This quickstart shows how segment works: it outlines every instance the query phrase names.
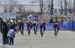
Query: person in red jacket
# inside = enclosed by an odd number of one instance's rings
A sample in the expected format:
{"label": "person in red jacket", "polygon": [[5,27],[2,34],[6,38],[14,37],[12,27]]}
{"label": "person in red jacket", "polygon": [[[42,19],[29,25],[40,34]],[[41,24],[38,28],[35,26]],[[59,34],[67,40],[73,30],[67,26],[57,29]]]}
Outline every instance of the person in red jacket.
{"label": "person in red jacket", "polygon": [[59,22],[56,21],[54,24],[54,34],[56,38],[57,36],[57,35],[60,29]]}

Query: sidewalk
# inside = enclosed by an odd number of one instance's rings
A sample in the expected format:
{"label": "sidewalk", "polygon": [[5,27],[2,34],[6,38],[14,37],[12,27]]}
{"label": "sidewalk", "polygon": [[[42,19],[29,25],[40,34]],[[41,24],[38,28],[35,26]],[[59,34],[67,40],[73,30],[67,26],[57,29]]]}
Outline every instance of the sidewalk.
{"label": "sidewalk", "polygon": [[48,31],[44,32],[44,34],[43,38],[41,38],[40,33],[41,32],[36,33],[38,34],[36,35],[35,36],[33,31],[29,37],[26,31],[24,35],[25,36],[21,36],[21,34],[19,33],[16,34],[15,40],[15,44],[12,46],[6,45],[6,48],[75,48],[75,32],[69,31],[60,31],[56,39],[53,34],[55,32],[51,31]]}

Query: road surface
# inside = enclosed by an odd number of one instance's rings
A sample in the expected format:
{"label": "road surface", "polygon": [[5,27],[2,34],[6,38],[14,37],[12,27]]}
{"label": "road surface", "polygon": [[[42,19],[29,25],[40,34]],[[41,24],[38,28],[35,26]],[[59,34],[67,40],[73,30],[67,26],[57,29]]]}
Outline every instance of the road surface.
{"label": "road surface", "polygon": [[[44,32],[44,37],[43,35],[42,39],[38,30],[37,36],[36,34],[35,36],[33,30],[30,36],[28,36],[27,32],[24,33],[24,37],[23,35],[22,37],[20,33],[16,33],[15,42],[15,44],[10,46],[9,45],[5,45],[4,47],[7,48],[75,48],[75,32],[71,31],[60,31],[56,39],[54,36],[53,31],[48,31]],[[0,47],[1,48],[3,47],[3,46],[2,44]]]}

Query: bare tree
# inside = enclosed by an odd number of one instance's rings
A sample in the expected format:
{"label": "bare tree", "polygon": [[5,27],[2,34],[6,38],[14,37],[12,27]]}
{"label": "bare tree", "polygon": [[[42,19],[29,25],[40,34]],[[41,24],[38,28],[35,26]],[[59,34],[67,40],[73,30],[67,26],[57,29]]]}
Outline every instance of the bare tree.
{"label": "bare tree", "polygon": [[63,5],[62,7],[63,3],[62,2],[64,1],[60,0],[58,2],[60,6],[60,9],[59,9],[61,16],[63,13]]}
{"label": "bare tree", "polygon": [[26,18],[26,10],[24,5],[18,5],[17,7],[19,11],[20,12],[16,12],[22,16],[20,17],[24,17],[25,16]]}
{"label": "bare tree", "polygon": [[5,1],[4,10],[5,14],[7,11],[7,9],[6,0]]}
{"label": "bare tree", "polygon": [[18,5],[17,7],[20,13],[25,12],[25,8],[24,5]]}
{"label": "bare tree", "polygon": [[75,0],[74,1],[74,12],[75,10]]}
{"label": "bare tree", "polygon": [[62,16],[63,12],[62,5],[62,0],[60,2],[61,14]]}
{"label": "bare tree", "polygon": [[48,9],[50,15],[51,13],[50,14],[51,10],[51,0],[46,0],[46,1],[48,5],[47,7]]}
{"label": "bare tree", "polygon": [[51,0],[51,15],[53,15],[53,7],[54,5],[53,6],[54,2],[53,4],[54,0]]}
{"label": "bare tree", "polygon": [[22,11],[22,6],[20,5],[16,8],[18,8],[20,14]]}
{"label": "bare tree", "polygon": [[40,13],[41,16],[43,13],[43,0],[32,0],[32,2],[37,3],[39,3]]}
{"label": "bare tree", "polygon": [[16,5],[17,1],[13,0],[9,0],[10,7],[9,8],[9,12],[13,12],[14,9]]}
{"label": "bare tree", "polygon": [[67,0],[64,0],[64,3],[65,15],[67,15]]}
{"label": "bare tree", "polygon": [[0,1],[0,7],[1,5],[1,0]]}
{"label": "bare tree", "polygon": [[40,0],[40,15],[44,14],[43,13],[43,0]]}
{"label": "bare tree", "polygon": [[73,5],[72,4],[72,0],[68,0],[68,4],[67,2],[68,6],[67,4],[68,8],[68,13],[72,13]]}

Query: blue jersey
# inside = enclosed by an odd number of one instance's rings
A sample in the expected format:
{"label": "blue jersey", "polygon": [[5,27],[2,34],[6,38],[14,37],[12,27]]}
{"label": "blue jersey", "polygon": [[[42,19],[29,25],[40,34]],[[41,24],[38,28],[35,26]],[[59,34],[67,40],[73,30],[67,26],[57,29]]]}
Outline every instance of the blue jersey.
{"label": "blue jersey", "polygon": [[33,23],[37,23],[37,19],[39,19],[35,16],[34,16],[31,15],[27,17],[28,21],[32,22]]}

